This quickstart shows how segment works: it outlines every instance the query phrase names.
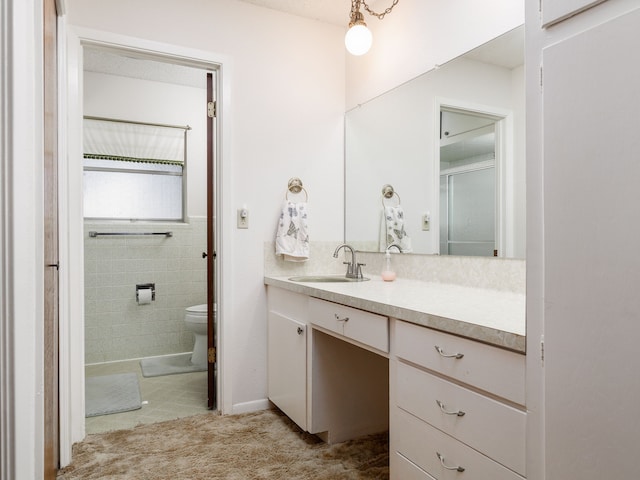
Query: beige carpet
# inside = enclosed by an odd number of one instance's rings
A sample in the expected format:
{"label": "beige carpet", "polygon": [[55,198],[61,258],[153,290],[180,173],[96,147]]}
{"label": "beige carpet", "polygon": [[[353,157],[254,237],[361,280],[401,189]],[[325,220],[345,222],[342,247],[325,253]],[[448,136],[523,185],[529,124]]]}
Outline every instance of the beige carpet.
{"label": "beige carpet", "polygon": [[73,463],[59,472],[58,480],[122,479],[133,480],[205,480],[214,479],[237,480],[267,479],[280,480],[388,480],[388,434],[372,435],[340,444],[328,445],[311,435],[302,431],[278,410],[269,410],[255,413],[222,417],[211,414],[207,414],[101,434],[90,435],[82,442],[73,446]]}

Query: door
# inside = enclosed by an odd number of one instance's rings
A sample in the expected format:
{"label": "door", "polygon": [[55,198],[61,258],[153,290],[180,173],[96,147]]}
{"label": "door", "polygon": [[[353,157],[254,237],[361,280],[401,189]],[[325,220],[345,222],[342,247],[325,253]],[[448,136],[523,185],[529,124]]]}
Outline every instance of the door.
{"label": "door", "polygon": [[215,229],[216,193],[215,187],[216,183],[215,142],[216,113],[214,73],[207,73],[207,256],[207,275],[208,333],[207,337],[208,351],[208,409],[217,409],[216,391],[217,367],[216,355],[217,339],[217,305],[216,272],[216,233]]}
{"label": "door", "polygon": [[58,232],[57,117],[57,68],[56,41],[57,31],[56,26],[57,18],[55,0],[47,0],[43,2],[44,24],[44,146],[43,168],[44,174],[44,258],[45,262],[44,283],[44,467],[44,479],[55,479],[59,464],[59,437],[58,334],[58,270]]}
{"label": "door", "polygon": [[441,179],[441,235],[446,237],[443,243],[444,248],[440,254],[456,255],[493,256],[495,247],[495,167],[487,167],[443,175]]}
{"label": "door", "polygon": [[439,228],[440,255],[497,256],[497,243],[498,231],[504,226],[496,214],[500,203],[496,179],[500,161],[497,154],[501,151],[498,144],[499,138],[497,132],[500,119],[493,116],[481,115],[472,111],[441,109],[439,162],[440,172]]}
{"label": "door", "polygon": [[640,437],[640,418],[635,414],[640,396],[640,378],[637,371],[638,361],[640,260],[638,252],[638,184],[640,177],[640,146],[638,128],[640,69],[637,59],[627,51],[640,43],[640,7],[631,12],[609,19],[600,17],[587,28],[576,17],[564,39],[557,39],[542,51],[542,107],[544,215],[543,221],[544,341],[543,384],[539,387],[544,399],[543,425],[545,474],[547,479],[623,479],[640,478],[640,465],[637,460]]}

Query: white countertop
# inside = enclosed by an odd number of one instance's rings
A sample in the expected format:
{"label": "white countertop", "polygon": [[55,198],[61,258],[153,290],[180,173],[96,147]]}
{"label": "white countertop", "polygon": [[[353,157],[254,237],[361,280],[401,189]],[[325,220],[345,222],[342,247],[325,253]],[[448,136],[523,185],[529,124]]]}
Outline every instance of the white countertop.
{"label": "white countertop", "polygon": [[368,276],[370,281],[358,282],[318,283],[289,281],[287,277],[265,276],[264,281],[266,285],[270,285],[330,301],[381,314],[519,352],[524,354],[526,325],[525,316],[525,295],[511,292],[476,288],[448,284],[402,279],[397,279],[392,282],[385,282],[378,276]]}

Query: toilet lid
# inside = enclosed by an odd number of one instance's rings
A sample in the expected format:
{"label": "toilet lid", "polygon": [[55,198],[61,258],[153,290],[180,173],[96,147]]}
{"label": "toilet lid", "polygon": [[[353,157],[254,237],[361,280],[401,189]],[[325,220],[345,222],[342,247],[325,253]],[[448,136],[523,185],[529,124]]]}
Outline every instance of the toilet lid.
{"label": "toilet lid", "polygon": [[201,313],[206,314],[207,312],[207,304],[200,304],[202,305],[198,305],[187,307],[186,310],[187,312],[192,313]]}

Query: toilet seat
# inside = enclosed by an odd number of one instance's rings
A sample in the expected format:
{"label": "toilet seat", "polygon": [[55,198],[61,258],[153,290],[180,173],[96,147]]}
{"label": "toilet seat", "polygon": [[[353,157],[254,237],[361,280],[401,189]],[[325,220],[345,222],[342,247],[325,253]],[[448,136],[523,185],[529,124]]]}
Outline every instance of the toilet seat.
{"label": "toilet seat", "polygon": [[187,307],[185,310],[185,321],[193,323],[207,323],[207,304],[194,305],[196,306]]}

